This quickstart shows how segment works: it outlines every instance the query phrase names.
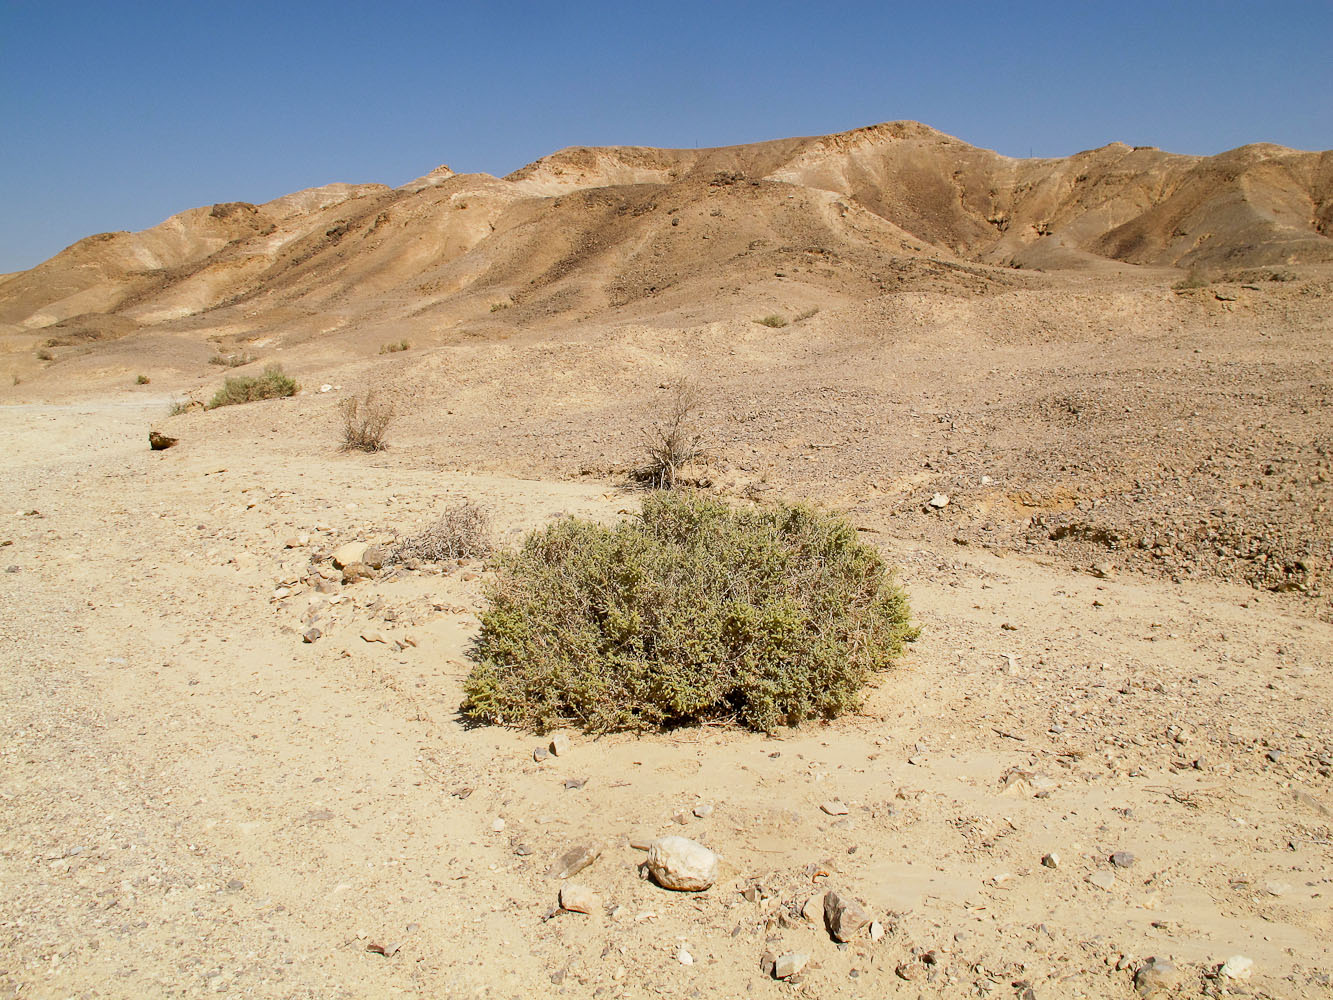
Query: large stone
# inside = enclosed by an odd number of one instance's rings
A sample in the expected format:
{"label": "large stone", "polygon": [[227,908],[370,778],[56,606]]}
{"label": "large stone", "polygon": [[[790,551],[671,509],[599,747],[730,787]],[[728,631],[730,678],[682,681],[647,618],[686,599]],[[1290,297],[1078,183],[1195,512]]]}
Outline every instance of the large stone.
{"label": "large stone", "polygon": [[718,877],[719,858],[713,851],[695,841],[679,836],[667,836],[654,839],[648,847],[647,867],[654,880],[662,887],[673,890],[694,892],[708,890]]}
{"label": "large stone", "polygon": [[150,448],[153,450],[164,450],[173,446],[178,443],[178,439],[164,434],[156,430],[149,430],[149,436]]}
{"label": "large stone", "polygon": [[1243,955],[1238,954],[1230,957],[1222,964],[1219,970],[1219,974],[1222,978],[1236,981],[1248,979],[1252,973],[1254,961]]}
{"label": "large stone", "polygon": [[871,916],[861,903],[846,893],[833,890],[826,893],[824,900],[824,917],[827,928],[832,937],[839,942],[848,942],[871,922]]}

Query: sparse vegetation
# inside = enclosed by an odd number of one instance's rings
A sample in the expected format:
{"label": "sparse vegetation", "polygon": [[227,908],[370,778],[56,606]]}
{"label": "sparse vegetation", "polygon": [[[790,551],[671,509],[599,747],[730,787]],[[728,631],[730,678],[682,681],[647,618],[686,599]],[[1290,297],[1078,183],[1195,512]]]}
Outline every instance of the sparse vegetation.
{"label": "sparse vegetation", "polygon": [[143,385],[150,384],[151,380],[146,374],[139,374],[136,378],[136,385]]}
{"label": "sparse vegetation", "polygon": [[492,550],[489,519],[482,509],[470,501],[461,500],[446,508],[435,522],[420,532],[401,541],[393,550],[393,560],[397,562],[415,560],[435,562],[463,558],[479,558],[488,555]]}
{"label": "sparse vegetation", "polygon": [[812,307],[796,315],[793,320],[794,323],[800,323],[813,317],[819,313],[819,307]]}
{"label": "sparse vegetation", "polygon": [[50,361],[54,360],[54,356],[50,350],[46,348],[42,348],[37,351],[36,354],[37,359],[43,361]]}
{"label": "sparse vegetation", "polygon": [[410,349],[410,343],[405,339],[398,342],[390,342],[382,345],[379,352],[381,355],[393,353],[404,352]]}
{"label": "sparse vegetation", "polygon": [[388,428],[395,415],[395,406],[392,400],[379,393],[376,389],[370,388],[359,398],[354,396],[344,399],[340,406],[343,418],[343,450],[379,451],[388,447],[384,439]]}
{"label": "sparse vegetation", "polygon": [[673,489],[677,484],[677,472],[683,466],[703,458],[702,435],[696,428],[696,415],[700,401],[700,393],[696,385],[682,379],[669,386],[671,397],[660,422],[646,432],[644,441],[647,463],[636,472],[634,478],[654,489]]}
{"label": "sparse vegetation", "polygon": [[490,308],[490,312],[493,313],[509,308],[509,302],[499,301],[491,304]]}
{"label": "sparse vegetation", "polygon": [[476,663],[465,683],[462,713],[473,720],[543,731],[566,723],[590,732],[653,729],[725,719],[764,732],[808,719],[834,717],[858,706],[861,691],[875,672],[888,668],[914,634],[906,598],[879,556],[846,521],[803,506],[737,509],[698,494],[679,492],[648,495],[640,517],[610,527],[570,518],[528,536],[520,551],[499,557],[472,655]]}
{"label": "sparse vegetation", "polygon": [[294,395],[300,388],[296,382],[284,373],[280,365],[275,363],[266,366],[262,374],[257,376],[242,376],[227,378],[222,388],[218,390],[209,403],[207,408],[212,409],[223,406]]}
{"label": "sparse vegetation", "polygon": [[173,401],[170,405],[168,411],[168,416],[177,416],[188,412],[191,407],[191,400],[186,399]]}
{"label": "sparse vegetation", "polygon": [[251,363],[255,360],[254,356],[246,352],[242,352],[235,354],[219,354],[212,356],[209,360],[209,364],[225,367],[233,368],[243,366]]}
{"label": "sparse vegetation", "polygon": [[780,315],[776,314],[769,314],[755,321],[761,325],[772,328],[782,328],[788,326],[788,321]]}

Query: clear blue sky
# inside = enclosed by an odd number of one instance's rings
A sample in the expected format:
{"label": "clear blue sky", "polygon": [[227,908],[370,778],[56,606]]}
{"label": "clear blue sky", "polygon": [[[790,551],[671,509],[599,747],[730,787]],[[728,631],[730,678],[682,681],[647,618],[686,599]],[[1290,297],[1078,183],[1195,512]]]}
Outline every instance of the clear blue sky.
{"label": "clear blue sky", "polygon": [[886,120],[915,119],[1006,155],[1063,155],[1116,140],[1190,153],[1212,153],[1262,139],[1309,150],[1333,147],[1333,2],[1016,2],[672,3],[305,2],[0,0],[0,272],[29,267],[90,232],[148,227],[188,207],[226,200],[260,201],[331,181],[402,183],[445,162],[457,170],[503,174],[560,147],[579,144],[714,145],[833,132]]}

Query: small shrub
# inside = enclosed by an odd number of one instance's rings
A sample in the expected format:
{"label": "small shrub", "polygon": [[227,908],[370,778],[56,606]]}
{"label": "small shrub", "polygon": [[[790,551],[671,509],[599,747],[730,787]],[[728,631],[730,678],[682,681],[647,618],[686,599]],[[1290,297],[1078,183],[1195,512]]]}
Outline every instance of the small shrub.
{"label": "small shrub", "polygon": [[471,654],[476,664],[465,681],[462,714],[475,721],[540,730],[570,724],[589,732],[652,729],[724,719],[764,732],[812,718],[831,718],[857,707],[862,689],[876,671],[887,669],[915,633],[905,596],[875,550],[862,542],[848,522],[805,506],[735,509],[694,493],[654,493],[645,499],[640,517],[609,527],[567,518],[529,536],[519,552],[499,556]]}
{"label": "small shrub", "polygon": [[208,409],[271,398],[293,396],[300,388],[298,384],[284,373],[280,365],[270,363],[259,376],[241,376],[228,378],[208,404]]}
{"label": "small shrub", "polygon": [[136,378],[136,385],[143,385],[150,384],[151,380],[146,374],[139,374]]}
{"label": "small shrub", "polygon": [[488,555],[492,550],[489,519],[483,510],[469,501],[464,500],[447,507],[435,522],[420,532],[401,541],[393,550],[393,561],[417,560],[434,562],[464,558],[478,558]]}
{"label": "small shrub", "polygon": [[782,328],[788,326],[788,321],[782,316],[775,314],[771,314],[758,319],[756,322],[767,327],[774,328]]}
{"label": "small shrub", "polygon": [[490,312],[493,313],[509,308],[509,303],[501,301],[492,303],[490,307]]}
{"label": "small shrub", "polygon": [[209,364],[225,367],[233,368],[243,366],[252,363],[256,357],[245,352],[241,353],[229,355],[219,354],[212,356],[209,360]]}
{"label": "small shrub", "polygon": [[800,323],[813,317],[819,313],[819,307],[812,307],[796,315],[793,320],[794,323]]}
{"label": "small shrub", "polygon": [[189,412],[191,405],[191,400],[175,400],[170,405],[168,411],[168,416],[177,416]]}
{"label": "small shrub", "polygon": [[702,436],[696,429],[696,413],[701,398],[698,387],[683,379],[670,386],[671,398],[661,421],[646,432],[643,446],[647,454],[647,464],[635,472],[634,478],[654,489],[672,489],[676,484],[678,469],[703,457]]}
{"label": "small shrub", "polygon": [[392,342],[382,345],[379,352],[381,355],[393,353],[404,352],[410,349],[410,343],[405,339],[398,342]]}
{"label": "small shrub", "polygon": [[343,450],[381,451],[387,447],[383,438],[396,413],[393,401],[382,396],[372,387],[366,391],[362,397],[349,397],[343,400],[340,405],[343,418]]}
{"label": "small shrub", "polygon": [[43,361],[51,361],[55,358],[49,349],[43,348],[37,351],[36,354],[37,359]]}

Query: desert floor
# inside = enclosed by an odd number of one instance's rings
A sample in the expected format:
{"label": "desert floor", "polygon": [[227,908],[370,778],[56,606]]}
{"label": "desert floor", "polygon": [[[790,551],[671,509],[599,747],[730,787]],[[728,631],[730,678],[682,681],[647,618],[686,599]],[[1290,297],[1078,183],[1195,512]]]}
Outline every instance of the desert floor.
{"label": "desert floor", "polygon": [[[347,338],[281,359],[307,388],[298,397],[166,418],[170,399],[208,395],[224,373],[193,361],[158,363],[123,341],[7,390],[0,411],[0,630],[0,997],[731,996],[1130,997],[1149,957],[1175,964],[1174,995],[1329,996],[1333,958],[1333,625],[1318,583],[1328,540],[1329,342],[1326,298],[1259,287],[1192,295],[1136,284],[979,300],[902,296],[773,331],[750,322],[567,328],[495,341],[449,336],[385,358]],[[462,724],[456,712],[486,571],[480,563],[387,574],[316,595],[304,581],[344,541],[401,538],[459,497],[488,509],[502,545],[564,514],[614,519],[638,505],[623,475],[669,383],[686,374],[706,388],[711,488],[735,498],[809,498],[845,512],[898,566],[923,632],[854,716],[767,736],[712,726],[652,736],[573,737],[570,752],[536,763],[543,736]],[[634,839],[669,832],[696,838],[724,856],[722,879],[704,894],[669,893],[640,878]],[[337,400],[374,383],[395,394],[402,412],[387,453],[338,453]],[[886,933],[840,947],[800,910],[830,887],[862,898]],[[596,914],[558,913],[552,859],[583,843],[604,849],[575,879],[602,897]],[[1268,559],[1306,563],[1308,589],[1267,590]],[[765,976],[761,956],[800,951],[811,960],[793,983]],[[1219,978],[1218,965],[1238,954],[1254,961],[1249,979]],[[147,449],[150,425],[181,438],[168,452]]]}

